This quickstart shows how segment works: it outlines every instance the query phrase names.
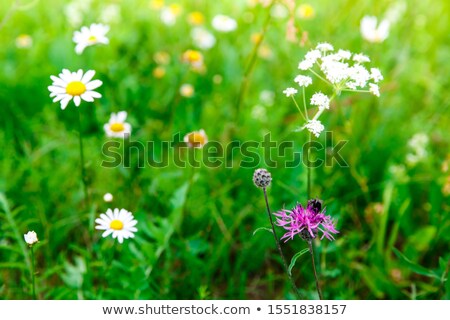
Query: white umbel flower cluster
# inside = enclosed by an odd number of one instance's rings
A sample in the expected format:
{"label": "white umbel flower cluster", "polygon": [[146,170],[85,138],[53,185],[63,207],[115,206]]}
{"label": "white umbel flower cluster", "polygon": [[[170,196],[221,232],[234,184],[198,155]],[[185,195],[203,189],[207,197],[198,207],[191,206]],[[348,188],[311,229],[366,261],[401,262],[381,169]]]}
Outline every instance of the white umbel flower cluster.
{"label": "white umbel flower cluster", "polygon": [[[331,44],[327,43],[319,43],[316,47],[307,52],[297,67],[301,70],[310,72],[315,76],[312,77],[302,74],[296,76],[294,80],[302,89],[304,108],[303,112],[295,100],[294,96],[298,93],[297,89],[290,87],[286,88],[283,92],[286,96],[294,99],[297,108],[304,118],[306,123],[298,129],[300,131],[306,129],[318,137],[324,128],[319,119],[322,113],[326,110],[330,109],[331,100],[345,91],[362,92],[370,93],[378,97],[380,96],[379,82],[384,79],[381,71],[377,68],[368,68],[367,65],[371,61],[369,57],[361,53],[353,53],[348,50],[339,49],[335,50]],[[328,95],[321,92],[317,92],[312,95],[309,101],[310,106],[317,107],[314,116],[310,116],[310,109],[307,105],[306,93],[305,88],[312,84],[314,77],[327,84],[333,91],[332,95]]]}
{"label": "white umbel flower cluster", "polygon": [[312,84],[312,78],[308,76],[300,75],[299,75],[293,80],[301,87],[307,87]]}
{"label": "white umbel flower cluster", "polygon": [[329,109],[330,105],[330,101],[329,97],[324,94],[320,92],[317,92],[319,93],[315,93],[311,98],[310,103],[312,105],[318,106],[319,108],[319,110],[328,109]]}
{"label": "white umbel flower cluster", "polygon": [[383,77],[379,69],[375,68],[368,69],[362,64],[370,62],[370,58],[360,53],[354,54],[347,50],[339,49],[336,53],[331,45],[325,43],[321,43],[314,49],[306,53],[305,57],[299,64],[299,69],[306,71],[312,69],[316,64],[324,76],[323,78],[332,85],[338,94],[343,90],[366,90],[378,96],[377,92],[368,84],[372,81],[377,84]]}
{"label": "white umbel flower cluster", "polygon": [[306,129],[317,137],[319,137],[320,133],[324,130],[324,126],[322,124],[319,120],[309,120],[305,127],[306,127]]}
{"label": "white umbel flower cluster", "polygon": [[290,87],[286,89],[282,92],[287,96],[285,97],[290,97],[294,95],[298,92],[297,89]]}

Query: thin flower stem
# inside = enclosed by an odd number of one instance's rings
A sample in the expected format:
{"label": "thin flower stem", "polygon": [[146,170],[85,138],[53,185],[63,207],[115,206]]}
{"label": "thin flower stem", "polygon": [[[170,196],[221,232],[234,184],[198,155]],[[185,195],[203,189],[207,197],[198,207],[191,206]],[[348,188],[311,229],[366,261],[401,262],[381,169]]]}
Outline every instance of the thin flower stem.
{"label": "thin flower stem", "polygon": [[5,14],[3,18],[0,22],[0,30],[5,26],[7,22],[11,17],[14,12],[17,8],[19,4],[19,0],[14,0],[10,7]]}
{"label": "thin flower stem", "polygon": [[31,272],[32,284],[31,282],[32,288],[32,296],[33,300],[36,300],[35,285],[35,262],[33,246],[31,244],[30,248],[31,252]]}
{"label": "thin flower stem", "polygon": [[267,196],[266,188],[263,188],[264,196],[267,210],[272,229],[272,232],[275,240],[276,246],[279,252],[279,253],[284,265],[285,271],[291,281],[292,287],[298,298],[299,299],[301,299],[301,297],[298,289],[293,278],[289,271],[287,263],[281,247],[280,242],[276,233],[271,213]]}
{"label": "thin flower stem", "polygon": [[369,90],[365,90],[351,89],[340,89],[340,91],[353,92],[369,93],[371,92]]}
{"label": "thin flower stem", "polygon": [[[293,101],[299,112],[306,121],[307,121],[307,115],[306,113],[306,117],[301,110],[301,109],[293,96],[291,96]],[[305,110],[306,112],[306,109]]]}
{"label": "thin flower stem", "polygon": [[259,49],[263,41],[271,20],[272,15],[271,14],[271,9],[276,1],[273,1],[267,9],[267,15],[263,27],[259,41],[256,41],[249,59],[249,62],[245,70],[242,82],[239,90],[238,97],[236,104],[236,119],[238,118],[243,100],[249,84],[249,79],[252,72],[256,63]]}
{"label": "thin flower stem", "polygon": [[321,76],[311,68],[311,69],[308,70],[310,71],[319,78],[323,81],[330,85],[332,85],[331,82],[330,82]]}
{"label": "thin flower stem", "polygon": [[315,278],[317,293],[318,291],[319,299],[322,300],[323,300],[322,294],[320,288],[319,282],[316,270],[314,255],[312,242],[310,239],[308,242],[309,250],[311,254],[312,260],[313,269]]}
{"label": "thin flower stem", "polygon": [[311,165],[310,157],[311,155],[310,151],[312,142],[312,133],[309,133],[308,145],[307,152],[307,200],[311,199],[311,188],[312,180],[311,176],[312,172]]}
{"label": "thin flower stem", "polygon": [[302,87],[303,95],[303,103],[306,117],[307,122],[309,120],[307,108],[306,103],[305,88],[306,87]]}
{"label": "thin flower stem", "polygon": [[82,129],[81,120],[81,113],[79,109],[80,108],[77,108],[78,112],[78,123],[79,135],[78,133],[79,139],[79,149],[80,157],[81,177],[83,185],[86,203],[86,207],[89,207],[90,199],[89,200],[88,186],[85,165],[83,147]]}

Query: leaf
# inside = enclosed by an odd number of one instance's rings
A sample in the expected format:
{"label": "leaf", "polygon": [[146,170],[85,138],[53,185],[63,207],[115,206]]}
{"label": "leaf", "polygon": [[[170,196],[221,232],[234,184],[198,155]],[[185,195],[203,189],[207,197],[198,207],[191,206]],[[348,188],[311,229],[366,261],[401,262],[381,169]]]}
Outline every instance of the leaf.
{"label": "leaf", "polygon": [[289,274],[292,275],[292,272],[291,272],[296,263],[297,259],[310,250],[307,248],[305,248],[297,253],[292,257],[291,262],[288,269]]}
{"label": "leaf", "polygon": [[393,247],[393,250],[397,257],[412,271],[418,274],[429,277],[433,278],[440,279],[440,276],[433,271],[426,268],[415,263],[410,260],[405,256],[397,249]]}
{"label": "leaf", "polygon": [[253,236],[258,232],[262,230],[265,230],[271,233],[273,233],[272,229],[265,227],[259,227],[261,228],[257,228],[255,231],[254,229]]}

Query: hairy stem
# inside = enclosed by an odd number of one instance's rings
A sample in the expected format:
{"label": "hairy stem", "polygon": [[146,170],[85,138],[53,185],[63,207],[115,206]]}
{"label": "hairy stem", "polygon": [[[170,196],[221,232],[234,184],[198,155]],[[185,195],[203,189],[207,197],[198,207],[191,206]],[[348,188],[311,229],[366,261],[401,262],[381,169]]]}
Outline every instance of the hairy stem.
{"label": "hairy stem", "polygon": [[321,300],[323,299],[317,274],[316,269],[314,255],[313,249],[313,245],[311,240],[308,241],[309,249],[312,259],[312,263],[314,274],[315,279],[316,287],[319,297],[320,301]]}
{"label": "hairy stem", "polygon": [[292,276],[289,271],[287,263],[281,247],[280,242],[276,233],[271,213],[267,196],[266,188],[263,188],[264,196],[267,210],[272,229],[272,231],[276,245],[277,248],[284,265],[285,271],[291,281],[292,287],[298,298],[301,299],[301,297],[299,293],[299,291]]}

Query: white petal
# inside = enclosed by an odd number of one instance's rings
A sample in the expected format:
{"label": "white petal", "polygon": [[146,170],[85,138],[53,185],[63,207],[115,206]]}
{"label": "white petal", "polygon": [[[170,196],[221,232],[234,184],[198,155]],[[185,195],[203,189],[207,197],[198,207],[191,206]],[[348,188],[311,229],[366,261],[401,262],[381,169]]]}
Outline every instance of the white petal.
{"label": "white petal", "polygon": [[119,113],[118,111],[117,118],[117,122],[121,122],[122,123],[126,120],[127,116],[127,112],[125,111],[120,111]]}
{"label": "white petal", "polygon": [[49,91],[60,94],[65,93],[66,93],[66,88],[55,86],[49,86],[48,89]]}
{"label": "white petal", "polygon": [[77,44],[75,48],[75,52],[79,55],[81,55],[82,54],[84,50],[87,46],[85,43],[81,42]]}
{"label": "white petal", "polygon": [[106,237],[112,233],[113,233],[113,230],[111,229],[109,229],[105,231],[102,235],[102,237]]}
{"label": "white petal", "polygon": [[74,102],[77,107],[80,105],[81,101],[81,100],[80,96],[74,96]]}
{"label": "white petal", "polygon": [[68,83],[63,80],[57,77],[52,75],[51,77],[50,75],[50,77],[53,82],[52,86],[53,85],[55,86],[66,87]]}
{"label": "white petal", "polygon": [[93,77],[95,75],[95,71],[93,70],[88,70],[84,75],[81,80],[81,82],[85,83],[85,84],[89,82]]}
{"label": "white petal", "polygon": [[64,110],[66,108],[72,97],[73,96],[68,95],[63,99],[61,101],[61,109]]}
{"label": "white petal", "polygon": [[57,94],[55,98],[54,97],[53,102],[57,102],[61,100],[66,97],[66,94]]}
{"label": "white petal", "polygon": [[77,81],[81,81],[81,80],[83,76],[83,71],[84,70],[80,69],[76,72],[76,79]]}
{"label": "white petal", "polygon": [[102,85],[102,81],[100,80],[94,80],[86,84],[86,89],[89,90],[93,90],[101,86]]}
{"label": "white petal", "polygon": [[88,102],[93,102],[94,100],[94,99],[90,93],[88,92],[90,91],[83,93],[81,96],[82,99]]}
{"label": "white petal", "polygon": [[101,94],[95,91],[88,91],[89,94],[94,98],[101,98],[102,96]]}
{"label": "white petal", "polygon": [[71,74],[69,70],[65,69],[63,69],[59,76],[61,79],[67,83],[72,82],[73,80],[72,74]]}
{"label": "white petal", "polygon": [[114,218],[113,213],[111,209],[108,209],[106,213],[106,214],[108,217],[109,218],[112,220],[114,220]]}

